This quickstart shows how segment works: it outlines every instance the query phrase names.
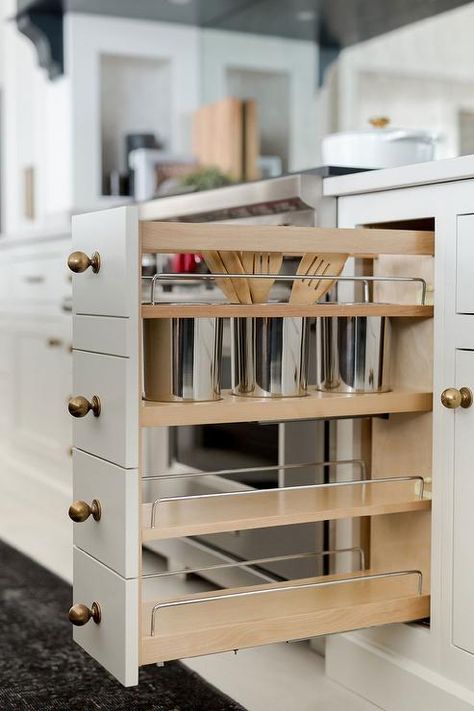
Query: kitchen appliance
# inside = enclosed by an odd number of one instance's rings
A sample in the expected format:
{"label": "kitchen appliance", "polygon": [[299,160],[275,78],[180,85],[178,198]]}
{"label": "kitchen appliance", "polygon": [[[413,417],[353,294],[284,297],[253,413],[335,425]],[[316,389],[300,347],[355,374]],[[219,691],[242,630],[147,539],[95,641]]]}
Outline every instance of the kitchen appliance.
{"label": "kitchen appliance", "polygon": [[434,133],[426,130],[405,129],[391,127],[389,119],[381,117],[370,120],[371,127],[359,130],[347,131],[330,134],[323,138],[321,146],[323,161],[335,165],[339,165],[368,168],[372,169],[394,167],[433,160],[436,143],[438,139]]}
{"label": "kitchen appliance", "polygon": [[[331,463],[329,424],[320,421],[278,423],[226,423],[189,427],[183,426],[146,432],[144,447],[144,462],[148,475],[157,475],[166,470],[179,472],[196,471],[211,472],[208,476],[174,480],[172,485],[153,482],[154,490],[143,492],[149,501],[162,493],[173,496],[264,489],[293,485],[327,482],[337,476],[346,479],[358,479],[363,473],[363,462]],[[144,220],[150,208],[153,219],[187,222],[238,222],[242,224],[260,224],[312,226],[319,225],[331,227],[336,225],[336,204],[332,199],[323,197],[322,182],[323,177],[357,171],[351,169],[322,167],[307,172],[202,192],[162,198],[142,206]],[[168,558],[173,569],[225,562],[297,554],[308,550],[308,541],[312,541],[314,551],[330,550],[331,544],[328,523],[293,525],[290,529],[272,528],[150,542],[149,547]],[[328,572],[329,556],[271,561],[256,568],[232,569],[232,576],[227,568],[206,572],[205,577],[219,585],[237,584],[239,574],[245,581],[291,577],[301,577]],[[208,286],[202,283],[182,294],[178,285],[168,297],[173,301],[180,300],[202,302],[222,295],[217,286],[213,295]],[[229,324],[226,320],[223,337],[221,388],[231,388],[231,354]],[[279,288],[283,293],[282,301],[289,299],[288,285],[276,283],[273,292],[279,299]],[[298,468],[284,468],[297,462],[306,465]],[[217,477],[211,474],[217,470],[228,472]],[[280,273],[288,273],[289,266],[284,264]],[[290,272],[295,273],[297,265],[292,263]]]}

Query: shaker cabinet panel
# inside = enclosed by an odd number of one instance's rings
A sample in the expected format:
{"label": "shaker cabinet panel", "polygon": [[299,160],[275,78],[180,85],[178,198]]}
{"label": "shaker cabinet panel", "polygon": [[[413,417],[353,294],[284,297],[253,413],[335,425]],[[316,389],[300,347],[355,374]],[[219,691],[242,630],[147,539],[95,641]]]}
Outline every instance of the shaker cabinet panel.
{"label": "shaker cabinet panel", "polygon": [[73,418],[73,443],[75,447],[126,468],[138,468],[138,409],[137,376],[130,359],[80,351],[74,351],[73,389],[74,400],[81,399],[86,403],[93,404],[94,395],[100,401],[100,412],[96,415],[92,410]]}
{"label": "shaker cabinet panel", "polygon": [[[454,645],[474,654],[474,617],[472,613],[474,586],[474,478],[472,465],[474,458],[474,406],[467,409],[460,407],[454,411],[454,500],[453,523],[453,583],[452,640]],[[456,388],[467,387],[474,391],[474,350],[456,350]]]}
{"label": "shaker cabinet panel", "polygon": [[474,280],[472,277],[472,266],[474,263],[474,215],[459,215],[457,219],[457,246],[456,269],[456,311],[459,313],[474,313]]}
{"label": "shaker cabinet panel", "polygon": [[139,487],[140,483],[138,470],[125,469],[75,449],[73,456],[73,498],[76,503],[85,502],[90,505],[95,499],[100,507],[100,518],[96,521],[91,514],[87,519],[74,524],[74,544],[102,562],[125,578],[137,577],[139,573]]}

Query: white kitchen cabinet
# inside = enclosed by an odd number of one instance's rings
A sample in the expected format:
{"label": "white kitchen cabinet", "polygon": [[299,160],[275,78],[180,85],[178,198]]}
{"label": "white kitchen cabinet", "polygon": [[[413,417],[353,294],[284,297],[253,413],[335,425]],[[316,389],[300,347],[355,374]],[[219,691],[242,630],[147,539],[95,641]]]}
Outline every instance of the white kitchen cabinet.
{"label": "white kitchen cabinet", "polygon": [[471,272],[468,266],[474,264],[474,215],[459,215],[457,219],[456,261],[456,309],[458,313],[474,313],[474,280]]}

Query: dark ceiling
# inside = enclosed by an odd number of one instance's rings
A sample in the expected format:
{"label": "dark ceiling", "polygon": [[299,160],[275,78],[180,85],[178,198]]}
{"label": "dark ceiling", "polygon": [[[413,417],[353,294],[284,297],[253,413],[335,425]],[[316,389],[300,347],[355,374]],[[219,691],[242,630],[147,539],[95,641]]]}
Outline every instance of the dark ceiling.
{"label": "dark ceiling", "polygon": [[347,46],[416,21],[466,4],[468,0],[18,0],[18,12],[32,8],[70,11],[165,21],[236,31],[320,41],[324,45]]}

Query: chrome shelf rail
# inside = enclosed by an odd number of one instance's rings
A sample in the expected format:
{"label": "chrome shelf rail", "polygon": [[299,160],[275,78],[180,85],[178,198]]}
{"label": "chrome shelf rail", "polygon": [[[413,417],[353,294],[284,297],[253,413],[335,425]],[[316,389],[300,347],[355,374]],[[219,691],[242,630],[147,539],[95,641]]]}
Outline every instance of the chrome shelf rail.
{"label": "chrome shelf rail", "polygon": [[151,623],[150,634],[153,638],[155,634],[157,613],[161,610],[228,599],[234,599],[260,595],[265,594],[273,594],[298,590],[322,588],[323,587],[333,587],[355,582],[367,582],[368,580],[385,579],[404,576],[412,576],[416,575],[418,580],[417,591],[418,596],[422,594],[423,586],[423,573],[419,570],[408,570],[357,576],[328,581],[321,581],[310,583],[302,583],[265,589],[249,590],[211,595],[188,599],[162,602],[155,604],[151,613]]}

